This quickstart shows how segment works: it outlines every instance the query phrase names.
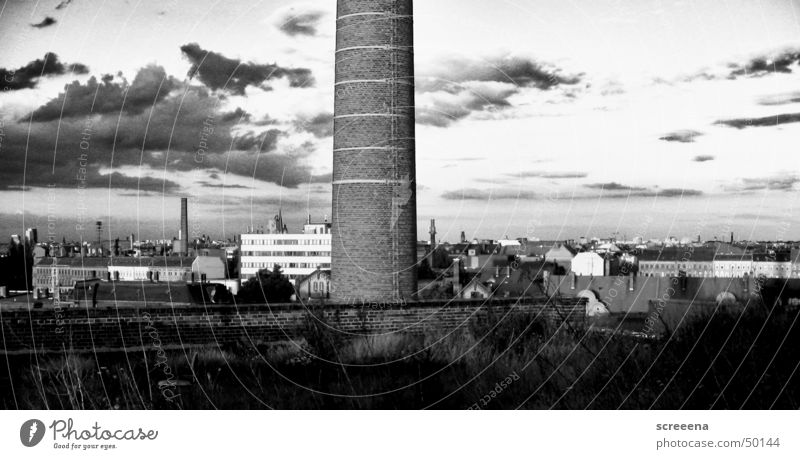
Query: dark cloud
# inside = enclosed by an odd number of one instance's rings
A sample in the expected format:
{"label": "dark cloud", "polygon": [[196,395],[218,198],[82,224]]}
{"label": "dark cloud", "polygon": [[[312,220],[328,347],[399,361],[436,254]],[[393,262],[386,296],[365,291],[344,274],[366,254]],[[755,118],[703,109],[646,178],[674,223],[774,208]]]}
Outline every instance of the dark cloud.
{"label": "dark cloud", "polygon": [[325,138],[333,136],[333,113],[322,113],[307,119],[303,118],[299,119],[295,122],[295,127],[300,130],[310,132],[319,138]]}
{"label": "dark cloud", "polygon": [[[800,68],[800,49],[789,49],[776,53],[760,55],[743,62],[732,62],[727,64],[726,68],[720,69],[705,68],[693,74],[679,78],[678,81],[686,82],[722,80],[722,79],[735,80],[739,78],[759,78],[774,74],[788,74]],[[658,78],[655,82],[671,84],[670,81]]]}
{"label": "dark cloud", "polygon": [[729,64],[729,68],[733,69],[730,73],[730,78],[735,78],[740,76],[753,77],[760,77],[774,73],[791,73],[798,68],[797,66],[800,61],[800,50],[787,50],[775,55],[767,56],[758,56],[743,64]]}
{"label": "dark cloud", "polygon": [[510,99],[524,88],[534,88],[545,92],[564,86],[564,97],[572,98],[576,96],[569,88],[582,82],[583,74],[574,75],[566,73],[558,68],[526,58],[512,57],[503,57],[482,61],[471,59],[443,59],[438,70],[433,71],[430,76],[417,78],[417,90],[423,96],[417,103],[417,123],[439,127],[446,127],[477,112],[490,113],[497,113],[512,106]]}
{"label": "dark cloud", "polygon": [[616,182],[609,182],[605,183],[599,183],[583,185],[587,188],[596,190],[611,191],[626,191],[637,192],[646,191],[646,188],[636,187],[631,187],[620,184]]}
{"label": "dark cloud", "polygon": [[573,85],[581,82],[583,75],[570,75],[555,67],[526,58],[514,57],[505,57],[484,61],[461,59],[449,59],[444,62],[444,72],[439,76],[445,81],[463,82],[474,81],[510,83],[516,86],[531,87],[546,90],[563,85]]}
{"label": "dark cloud", "polygon": [[440,196],[444,199],[449,200],[466,200],[489,201],[527,199],[534,199],[538,196],[532,191],[512,189],[507,189],[484,190],[478,189],[463,189],[445,192]]}
{"label": "dark cloud", "polygon": [[524,171],[514,174],[507,174],[508,176],[518,178],[533,178],[556,179],[579,179],[588,177],[588,174],[583,172],[552,172],[530,171]]}
{"label": "dark cloud", "polygon": [[511,85],[486,84],[469,85],[449,84],[441,88],[439,93],[429,93],[426,97],[432,102],[425,104],[418,104],[416,110],[416,121],[420,124],[441,127],[445,127],[455,122],[463,119],[476,112],[494,113],[511,106],[508,99],[519,92],[519,88]]}
{"label": "dark cloud", "polygon": [[792,92],[794,93],[778,94],[762,97],[758,102],[760,105],[769,106],[785,105],[795,103],[800,103],[800,92]]}
{"label": "dark cloud", "polygon": [[715,156],[709,155],[698,155],[693,158],[694,163],[695,162],[707,162],[715,160]]}
{"label": "dark cloud", "polygon": [[655,190],[645,194],[640,194],[640,196],[644,196],[648,197],[652,196],[659,197],[688,197],[699,196],[703,195],[702,191],[690,189],[684,189],[671,188],[667,189]]}
{"label": "dark cloud", "polygon": [[251,187],[235,184],[213,183],[205,181],[195,182],[205,188],[224,189],[253,189]]}
{"label": "dark cloud", "polygon": [[[248,116],[241,108],[232,111],[220,109],[221,98],[202,87],[188,86],[163,73],[163,69],[151,67],[141,70],[130,86],[107,78],[84,85],[70,85],[68,91],[35,110],[32,123],[22,122],[5,124],[3,143],[4,167],[0,169],[0,184],[21,186],[34,186],[54,185],[67,188],[78,187],[79,164],[85,162],[87,180],[90,186],[106,187],[119,188],[176,191],[178,185],[172,181],[130,179],[120,174],[109,177],[99,173],[133,167],[170,174],[200,170],[210,174],[233,174],[261,182],[272,182],[293,189],[303,184],[330,181],[330,175],[314,175],[306,157],[314,151],[307,145],[297,147],[288,154],[278,151],[278,143],[284,132],[273,128],[260,128],[246,123]],[[63,102],[65,117],[53,116],[55,106],[60,111]],[[121,110],[120,94],[127,94],[126,109]],[[96,91],[95,112],[89,111]]]}
{"label": "dark cloud", "polygon": [[60,10],[64,8],[69,5],[72,1],[73,0],[62,0],[55,8],[56,10]]}
{"label": "dark cloud", "polygon": [[40,22],[35,24],[31,24],[31,27],[38,28],[45,28],[54,25],[57,21],[53,18],[48,16]]}
{"label": "dark cloud", "polygon": [[[73,166],[61,164],[53,174],[51,166],[38,161],[28,163],[26,175],[16,171],[12,168],[0,170],[0,190],[29,190],[33,187],[75,188],[100,189],[137,190],[143,191],[171,194],[180,189],[180,185],[174,181],[146,176],[140,178],[126,175],[119,172],[103,173],[99,165],[88,164],[83,170],[78,166],[78,162]],[[25,178],[25,186],[20,185]],[[84,179],[79,182],[78,177]]]}
{"label": "dark cloud", "polygon": [[[471,188],[448,191],[440,195],[443,199],[455,201],[459,200],[482,201],[520,200],[537,199],[539,195],[531,191],[518,189],[511,187],[493,189],[475,189]],[[614,199],[634,197],[660,197],[665,198],[701,196],[702,192],[698,190],[669,188],[665,189],[652,189],[632,187],[626,187],[614,182],[606,184],[585,185],[591,189],[603,189],[612,192],[602,194],[604,199]],[[570,199],[593,199],[599,196],[570,196]]]}
{"label": "dark cloud", "polygon": [[715,122],[716,125],[722,125],[739,129],[742,129],[750,127],[761,127],[776,126],[784,124],[795,123],[800,122],[800,113],[790,113],[786,114],[780,114],[768,117],[754,118],[746,118],[723,120]]}
{"label": "dark cloud", "polygon": [[704,134],[698,131],[690,130],[679,130],[667,134],[659,138],[659,140],[670,142],[689,143],[695,142],[695,138]]}
{"label": "dark cloud", "polygon": [[742,179],[736,183],[725,187],[726,191],[740,192],[763,191],[794,191],[796,184],[800,183],[800,177],[795,174],[786,174],[788,175],[759,178],[746,178]]}
{"label": "dark cloud", "polygon": [[657,188],[651,189],[640,187],[631,187],[620,184],[616,182],[610,182],[608,183],[602,183],[585,185],[586,188],[603,191],[602,198],[618,198],[641,197],[661,197],[665,198],[702,196],[703,192],[698,190],[673,188],[661,189]]}
{"label": "dark cloud", "polygon": [[34,88],[41,77],[63,75],[69,72],[77,74],[83,74],[88,73],[88,69],[85,65],[77,63],[73,64],[68,64],[61,62],[56,54],[52,53],[46,53],[43,59],[38,59],[31,62],[24,66],[14,70],[4,68],[0,68],[0,91],[8,91]]}
{"label": "dark cloud", "polygon": [[251,115],[242,109],[238,108],[232,112],[223,114],[221,118],[220,117],[221,121],[225,123],[233,121],[236,122],[247,122],[251,121]]}
{"label": "dark cloud", "polygon": [[9,191],[28,191],[32,190],[32,188],[27,186],[14,185],[0,184],[0,190]]}
{"label": "dark cloud", "polygon": [[281,67],[276,64],[266,64],[244,63],[237,59],[228,58],[218,53],[202,49],[196,42],[181,46],[181,51],[192,64],[189,73],[189,78],[196,78],[210,88],[215,90],[224,89],[236,94],[243,94],[247,86],[253,86],[268,89],[267,81],[284,78],[288,79],[291,87],[305,87],[312,86],[314,82],[311,71],[305,68],[287,68]]}
{"label": "dark cloud", "polygon": [[301,12],[289,11],[285,14],[277,21],[277,25],[280,30],[290,36],[295,36],[299,35],[312,36],[316,36],[320,20],[325,16],[325,12],[318,10],[313,11],[307,11]]}
{"label": "dark cloud", "polygon": [[162,101],[170,92],[179,86],[179,82],[174,78],[168,76],[162,67],[151,65],[140,70],[131,84],[124,80],[115,82],[112,76],[106,75],[99,82],[95,77],[91,77],[84,85],[77,81],[65,86],[64,92],[33,112],[32,116],[34,121],[46,121],[78,116],[88,116],[94,114],[117,113],[122,111],[129,114],[138,114]]}
{"label": "dark cloud", "polygon": [[173,181],[151,177],[144,177],[140,178],[123,175],[117,171],[107,175],[103,175],[94,170],[94,174],[90,172],[86,187],[91,188],[126,189],[131,189],[161,193],[172,194],[180,189],[180,185]]}

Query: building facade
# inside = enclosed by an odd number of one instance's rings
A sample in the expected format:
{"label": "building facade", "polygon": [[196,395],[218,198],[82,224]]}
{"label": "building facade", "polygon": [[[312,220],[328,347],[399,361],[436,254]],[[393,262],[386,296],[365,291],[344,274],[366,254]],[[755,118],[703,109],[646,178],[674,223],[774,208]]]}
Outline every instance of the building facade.
{"label": "building facade", "polygon": [[112,280],[117,281],[147,281],[170,282],[189,282],[201,279],[193,279],[192,270],[192,265],[195,259],[194,257],[169,256],[171,257],[145,257],[139,258],[125,257],[110,259],[108,266],[108,271]]}
{"label": "building facade", "polygon": [[638,252],[636,257],[638,261],[638,275],[648,277],[672,277],[684,275],[688,277],[715,277],[714,262],[715,255],[712,251],[698,250],[693,247],[681,247],[679,248],[666,248],[659,250],[643,250]]}
{"label": "building facade", "polygon": [[59,297],[70,294],[74,288],[75,282],[92,279],[103,279],[107,276],[109,259],[105,258],[86,258],[76,257],[58,258],[44,257],[34,266],[32,271],[34,293],[43,296]]}
{"label": "building facade", "polygon": [[571,260],[571,270],[575,275],[582,276],[602,276],[606,275],[606,260],[598,254],[593,252],[580,252]]}
{"label": "building facade", "polygon": [[719,255],[714,258],[713,265],[715,277],[740,278],[754,275],[753,254],[744,254],[742,255]]}
{"label": "building facade", "polygon": [[295,296],[297,300],[302,301],[312,299],[328,299],[330,296],[330,270],[317,269],[311,274],[298,279],[295,284]]}
{"label": "building facade", "polygon": [[793,266],[790,258],[790,254],[786,253],[759,253],[753,255],[753,268],[755,277],[774,278],[788,278],[792,277],[793,271]]}
{"label": "building facade", "polygon": [[265,234],[243,234],[241,238],[240,261],[239,273],[243,282],[256,276],[259,271],[264,269],[271,270],[278,266],[294,285],[297,279],[310,275],[318,269],[331,270],[331,225],[327,223],[317,224],[307,223],[302,234],[271,233]]}

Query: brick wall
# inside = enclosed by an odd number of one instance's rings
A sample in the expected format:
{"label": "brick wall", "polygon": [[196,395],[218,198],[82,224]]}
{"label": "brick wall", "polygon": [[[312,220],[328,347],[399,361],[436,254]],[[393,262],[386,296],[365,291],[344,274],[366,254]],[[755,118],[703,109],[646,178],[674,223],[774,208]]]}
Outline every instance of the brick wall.
{"label": "brick wall", "polygon": [[[102,304],[95,308],[80,307],[56,309],[51,306],[41,309],[0,311],[4,349],[8,352],[59,351],[65,348],[77,350],[147,349],[234,343],[253,345],[302,337],[310,312],[297,305],[250,306],[238,307],[229,306],[149,305],[145,308],[136,303],[119,303],[115,306]],[[585,306],[577,304],[557,305],[530,302],[496,301],[491,303],[462,301],[447,303],[424,303],[399,306],[333,307],[317,311],[335,331],[349,336],[398,332],[421,333],[432,330],[444,333],[466,328],[471,320],[482,320],[491,308],[495,315],[523,313],[537,314],[553,323],[583,322]]]}
{"label": "brick wall", "polygon": [[331,295],[334,301],[345,303],[375,300],[397,302],[411,299],[417,290],[416,262],[416,199],[413,25],[412,0],[339,0],[337,14],[336,72],[334,134]]}

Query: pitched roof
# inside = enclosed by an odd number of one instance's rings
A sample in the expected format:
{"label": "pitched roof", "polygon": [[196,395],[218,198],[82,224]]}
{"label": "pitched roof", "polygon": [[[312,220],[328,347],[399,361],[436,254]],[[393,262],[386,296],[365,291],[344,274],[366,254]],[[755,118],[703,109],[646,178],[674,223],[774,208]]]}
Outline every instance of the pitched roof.
{"label": "pitched roof", "polygon": [[721,253],[717,252],[712,247],[693,247],[667,247],[659,249],[648,249],[639,251],[637,255],[640,261],[673,262],[695,263],[706,262],[729,260],[740,260],[751,259],[751,255],[742,253],[738,254]]}
{"label": "pitched roof", "polygon": [[37,266],[53,265],[58,266],[64,266],[82,268],[107,268],[110,258],[92,257],[82,257],[78,256],[76,257],[63,257],[59,258],[51,257],[42,257],[37,264]]}
{"label": "pitched roof", "polygon": [[119,257],[113,258],[108,266],[131,267],[185,267],[190,268],[194,260],[193,257],[170,256],[166,257],[158,256],[160,257]]}
{"label": "pitched roof", "polygon": [[790,252],[777,252],[773,254],[767,253],[753,253],[753,260],[759,262],[788,262],[792,261],[791,254]]}
{"label": "pitched roof", "polygon": [[321,268],[317,268],[315,271],[310,274],[307,275],[302,277],[295,280],[295,285],[297,286],[314,276],[321,273],[330,276],[331,272],[330,270],[322,270]]}
{"label": "pitched roof", "polygon": [[563,243],[557,243],[557,244],[553,246],[550,250],[547,251],[547,254],[551,252],[556,253],[560,251],[563,253],[565,251],[574,256],[578,253],[576,249],[567,244]]}

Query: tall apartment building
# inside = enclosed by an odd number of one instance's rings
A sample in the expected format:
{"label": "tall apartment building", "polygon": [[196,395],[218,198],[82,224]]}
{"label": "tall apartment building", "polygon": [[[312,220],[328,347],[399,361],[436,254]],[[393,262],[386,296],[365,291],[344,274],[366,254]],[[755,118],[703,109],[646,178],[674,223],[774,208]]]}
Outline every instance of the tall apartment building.
{"label": "tall apartment building", "polygon": [[310,275],[319,268],[329,270],[331,266],[331,223],[312,223],[310,217],[301,234],[291,234],[284,231],[276,231],[272,230],[265,233],[241,234],[240,278],[245,281],[256,276],[259,271],[264,269],[271,270],[278,265],[293,284],[297,279]]}

